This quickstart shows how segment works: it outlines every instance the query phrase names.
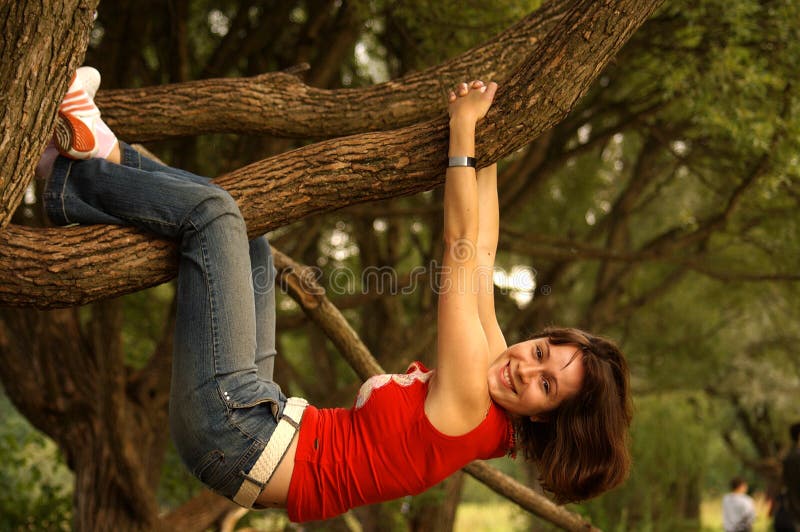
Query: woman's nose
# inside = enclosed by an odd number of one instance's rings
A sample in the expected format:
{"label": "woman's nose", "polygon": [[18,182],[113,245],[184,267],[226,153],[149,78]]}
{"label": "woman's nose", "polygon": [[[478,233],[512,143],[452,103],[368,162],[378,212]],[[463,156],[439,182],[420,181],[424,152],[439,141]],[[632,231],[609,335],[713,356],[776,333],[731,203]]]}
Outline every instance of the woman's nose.
{"label": "woman's nose", "polygon": [[518,367],[518,373],[520,380],[526,383],[535,377],[537,370],[533,364],[529,363],[521,363]]}

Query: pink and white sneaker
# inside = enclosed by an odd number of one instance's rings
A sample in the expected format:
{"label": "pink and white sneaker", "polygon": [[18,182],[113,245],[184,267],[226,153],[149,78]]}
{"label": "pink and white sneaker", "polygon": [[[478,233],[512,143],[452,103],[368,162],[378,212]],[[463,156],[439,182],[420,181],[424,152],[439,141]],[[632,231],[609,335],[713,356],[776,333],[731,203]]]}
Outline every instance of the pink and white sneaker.
{"label": "pink and white sneaker", "polygon": [[67,157],[75,159],[88,159],[96,155],[98,151],[98,144],[95,138],[95,122],[100,119],[100,112],[94,103],[93,97],[97,90],[100,80],[99,71],[90,67],[81,67],[75,74],[66,95],[59,108],[54,135],[55,146],[61,154]]}

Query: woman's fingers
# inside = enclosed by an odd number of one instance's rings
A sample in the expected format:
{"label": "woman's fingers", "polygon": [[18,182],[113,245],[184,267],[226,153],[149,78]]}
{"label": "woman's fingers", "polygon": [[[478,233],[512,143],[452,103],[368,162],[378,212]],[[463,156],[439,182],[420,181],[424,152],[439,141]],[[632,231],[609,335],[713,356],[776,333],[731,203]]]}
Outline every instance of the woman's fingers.
{"label": "woman's fingers", "polygon": [[477,119],[484,117],[492,103],[498,86],[495,82],[486,83],[481,80],[473,80],[468,83],[464,82],[457,84],[452,90],[448,91],[448,111],[451,115],[465,112],[469,115],[474,114]]}
{"label": "woman's fingers", "polygon": [[[450,91],[448,95],[454,95],[460,97],[467,96],[471,90],[477,90],[483,93],[487,90],[487,85],[481,80],[474,80],[468,83],[464,82],[458,84],[455,89]],[[453,97],[449,96],[450,101],[453,101]]]}

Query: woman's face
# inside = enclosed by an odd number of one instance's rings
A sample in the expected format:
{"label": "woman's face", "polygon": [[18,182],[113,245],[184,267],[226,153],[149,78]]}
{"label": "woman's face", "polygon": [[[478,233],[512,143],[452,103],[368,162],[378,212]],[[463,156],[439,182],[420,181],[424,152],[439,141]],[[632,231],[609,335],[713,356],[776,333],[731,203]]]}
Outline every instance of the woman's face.
{"label": "woman's face", "polygon": [[555,409],[566,399],[578,393],[583,383],[584,371],[582,355],[578,347],[572,344],[552,345],[543,337],[512,345],[497,358],[489,367],[488,382],[490,396],[500,406],[510,413],[529,417],[534,421],[546,421],[546,413]]}

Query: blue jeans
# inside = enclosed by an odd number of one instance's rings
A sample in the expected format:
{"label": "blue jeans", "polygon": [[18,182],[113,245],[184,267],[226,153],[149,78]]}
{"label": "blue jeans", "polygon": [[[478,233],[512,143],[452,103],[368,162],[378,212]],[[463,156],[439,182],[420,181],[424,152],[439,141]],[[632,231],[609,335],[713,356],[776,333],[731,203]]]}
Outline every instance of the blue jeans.
{"label": "blue jeans", "polygon": [[76,161],[58,157],[44,194],[45,209],[55,224],[107,224],[130,225],[179,241],[180,251],[175,334],[170,399],[170,428],[176,448],[187,466],[206,486],[231,499],[272,435],[287,399],[273,380],[275,333],[274,269],[270,248],[264,236],[248,242],[246,228],[236,203],[225,190],[194,174],[158,164],[120,142],[122,165],[99,159]]}

